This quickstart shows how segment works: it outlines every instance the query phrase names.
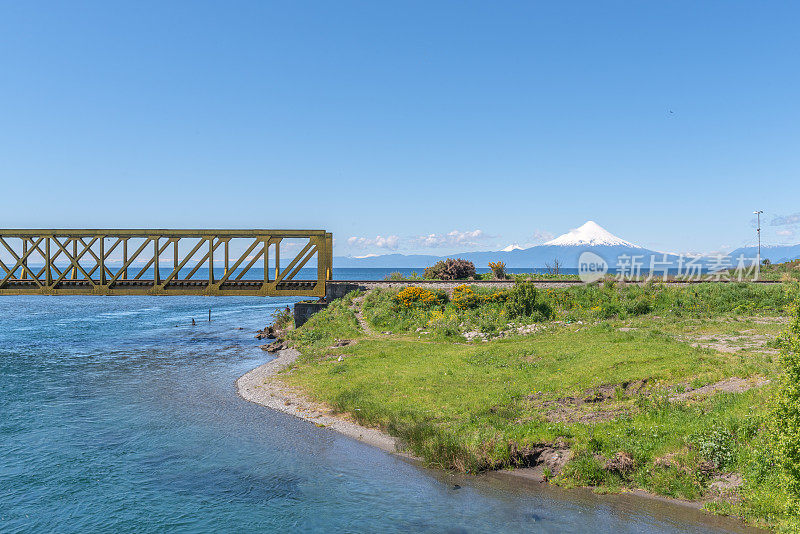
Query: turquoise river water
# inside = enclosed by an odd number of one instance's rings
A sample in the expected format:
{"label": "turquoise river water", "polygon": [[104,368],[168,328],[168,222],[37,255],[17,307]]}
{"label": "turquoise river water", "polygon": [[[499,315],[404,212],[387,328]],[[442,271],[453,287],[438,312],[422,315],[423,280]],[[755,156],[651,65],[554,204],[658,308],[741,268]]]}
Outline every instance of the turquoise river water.
{"label": "turquoise river water", "polygon": [[291,302],[287,299],[174,297],[30,297],[0,297],[0,532],[645,532],[721,532],[740,529],[737,523],[685,508],[628,496],[597,496],[582,490],[568,491],[491,476],[463,477],[425,469],[332,432],[239,399],[233,381],[269,358],[252,334],[267,323],[275,310]]}

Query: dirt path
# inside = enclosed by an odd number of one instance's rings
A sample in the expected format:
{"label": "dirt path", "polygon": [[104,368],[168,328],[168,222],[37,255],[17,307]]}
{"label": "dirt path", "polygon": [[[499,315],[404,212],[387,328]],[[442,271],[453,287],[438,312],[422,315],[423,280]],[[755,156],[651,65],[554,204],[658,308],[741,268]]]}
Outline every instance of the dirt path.
{"label": "dirt path", "polygon": [[[627,416],[639,412],[630,401],[621,401],[617,399],[617,392],[621,389],[629,398],[633,398],[646,388],[647,380],[607,385],[589,389],[577,395],[553,400],[537,401],[535,394],[528,397],[536,408],[541,411],[550,422],[570,422],[593,423],[613,420],[625,415]],[[669,395],[670,402],[688,401],[722,393],[740,393],[769,384],[770,380],[763,377],[756,376],[748,379],[732,377],[694,389]]]}
{"label": "dirt path", "polygon": [[758,334],[750,330],[745,330],[740,334],[736,335],[716,333],[714,334],[692,335],[678,337],[679,340],[687,342],[693,347],[706,348],[725,353],[736,353],[740,351],[747,350],[757,351],[766,354],[778,354],[779,350],[768,347],[768,343],[774,339],[774,336],[763,334]]}
{"label": "dirt path", "polygon": [[368,335],[373,335],[375,332],[371,328],[366,320],[363,315],[362,305],[365,295],[353,298],[352,303],[353,304],[350,308],[354,313],[362,330]]}
{"label": "dirt path", "polygon": [[751,389],[760,387],[770,383],[770,380],[762,377],[756,377],[749,380],[736,377],[732,377],[715,383],[700,387],[696,389],[684,392],[670,397],[670,401],[681,401],[712,394],[719,393],[742,393]]}

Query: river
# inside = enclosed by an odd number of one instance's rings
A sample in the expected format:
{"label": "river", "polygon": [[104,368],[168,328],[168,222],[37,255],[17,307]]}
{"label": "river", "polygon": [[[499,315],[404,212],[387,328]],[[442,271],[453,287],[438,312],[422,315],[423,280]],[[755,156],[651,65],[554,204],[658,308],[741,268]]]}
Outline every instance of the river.
{"label": "river", "polygon": [[0,532],[245,532],[647,532],[720,532],[740,529],[734,521],[706,516],[697,511],[628,496],[595,496],[588,492],[553,489],[536,484],[515,483],[492,476],[463,477],[425,469],[332,432],[239,399],[233,381],[268,358],[252,333],[266,324],[273,312],[291,302],[287,299],[231,297],[28,297],[0,297]]}

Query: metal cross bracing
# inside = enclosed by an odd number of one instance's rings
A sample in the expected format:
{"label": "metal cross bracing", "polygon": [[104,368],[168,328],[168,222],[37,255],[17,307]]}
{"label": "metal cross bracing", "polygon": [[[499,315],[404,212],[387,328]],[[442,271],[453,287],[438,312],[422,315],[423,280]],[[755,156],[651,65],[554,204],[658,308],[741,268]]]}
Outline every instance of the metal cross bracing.
{"label": "metal cross bracing", "polygon": [[[322,230],[108,230],[37,229],[33,230],[0,230],[0,295],[44,294],[49,295],[235,295],[324,297],[326,281],[331,279],[332,263],[332,235]],[[281,246],[283,242],[285,254],[291,253],[289,264],[281,266]]]}

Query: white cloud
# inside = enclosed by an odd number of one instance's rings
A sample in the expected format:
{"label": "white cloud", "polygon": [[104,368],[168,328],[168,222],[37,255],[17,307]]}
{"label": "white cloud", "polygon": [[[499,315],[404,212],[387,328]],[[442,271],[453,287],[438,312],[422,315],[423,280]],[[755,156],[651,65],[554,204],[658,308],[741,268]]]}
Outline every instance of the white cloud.
{"label": "white cloud", "polygon": [[555,237],[552,233],[547,231],[536,229],[533,234],[530,238],[530,241],[534,243],[540,243],[551,240]]}
{"label": "white cloud", "polygon": [[790,237],[794,236],[795,232],[793,229],[787,229],[789,228],[785,229],[777,230],[776,233],[778,236],[785,237]]}
{"label": "white cloud", "polygon": [[481,240],[490,239],[496,237],[487,234],[481,230],[477,229],[472,231],[462,231],[454,230],[448,233],[439,234],[433,233],[415,238],[416,244],[427,248],[447,247],[456,245],[469,246],[477,246]]}
{"label": "white cloud", "polygon": [[[800,223],[800,213],[795,213],[790,215],[778,216],[773,218],[770,224],[773,226],[781,226],[792,225]],[[780,231],[778,235],[787,235],[785,234],[780,234]]]}
{"label": "white cloud", "polygon": [[374,247],[394,250],[398,249],[400,237],[396,235],[382,236],[379,235],[374,238],[368,238],[355,236],[349,237],[347,241],[348,245],[359,248],[363,248]]}

